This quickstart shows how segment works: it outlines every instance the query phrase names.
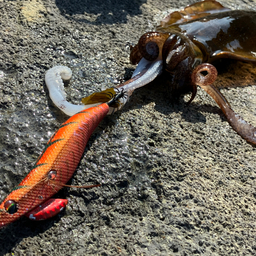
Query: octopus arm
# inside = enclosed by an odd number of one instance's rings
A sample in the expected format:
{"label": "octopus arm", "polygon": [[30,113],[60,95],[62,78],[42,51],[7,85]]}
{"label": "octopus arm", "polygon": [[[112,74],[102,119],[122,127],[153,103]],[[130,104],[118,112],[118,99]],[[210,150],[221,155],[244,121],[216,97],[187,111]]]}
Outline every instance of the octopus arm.
{"label": "octopus arm", "polygon": [[[192,77],[192,82],[198,85],[210,95],[216,102],[223,112],[227,120],[233,129],[243,138],[249,143],[256,146],[256,128],[247,122],[241,117],[236,113],[235,113],[226,99],[217,88],[212,85],[213,81],[217,78],[217,71],[213,65],[207,63],[203,63],[196,68],[193,72]],[[202,71],[203,72],[207,72],[207,75],[203,75]]]}

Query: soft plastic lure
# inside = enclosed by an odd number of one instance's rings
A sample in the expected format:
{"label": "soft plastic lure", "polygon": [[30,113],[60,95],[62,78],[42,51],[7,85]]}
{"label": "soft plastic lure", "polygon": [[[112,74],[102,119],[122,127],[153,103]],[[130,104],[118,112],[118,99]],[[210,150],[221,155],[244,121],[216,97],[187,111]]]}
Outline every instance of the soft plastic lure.
{"label": "soft plastic lure", "polygon": [[91,95],[91,97],[95,96],[94,99],[95,103],[89,104],[86,102],[82,102],[87,105],[77,105],[69,103],[66,99],[66,94],[64,90],[64,85],[63,81],[71,80],[72,73],[71,69],[65,66],[55,66],[47,71],[45,75],[45,82],[49,91],[50,97],[55,105],[65,113],[66,115],[71,116],[81,111],[91,107],[96,106],[102,103],[107,102],[115,98],[115,104],[112,104],[109,110],[109,114],[110,114],[121,108],[126,102],[127,98],[125,94],[123,94],[123,97],[114,97],[123,92],[123,89],[114,88],[110,88],[100,93],[95,93]]}
{"label": "soft plastic lure", "polygon": [[[67,200],[46,200],[50,198],[60,190],[72,176],[77,167],[84,152],[87,143],[92,133],[109,111],[109,105],[114,104],[114,99],[113,101],[96,106],[79,112],[70,118],[64,123],[60,127],[51,138],[47,144],[45,149],[41,154],[36,163],[31,171],[18,186],[13,189],[0,205],[0,228],[16,220],[26,214],[31,220],[41,220],[55,215],[63,209],[67,203]],[[98,186],[98,185],[87,186],[87,187]]]}
{"label": "soft plastic lure", "polygon": [[[131,79],[115,88],[111,88],[104,91],[95,93],[83,99],[84,108],[93,104],[99,104],[102,102],[106,102],[122,88],[128,97],[122,100],[115,110],[122,107],[134,90],[149,83],[163,72],[168,78],[168,89],[171,93],[171,95],[176,97],[182,94],[193,92],[189,104],[197,94],[197,85],[202,88],[214,99],[221,109],[232,127],[239,135],[251,144],[256,145],[256,128],[245,121],[233,111],[229,103],[217,88],[212,85],[217,76],[217,70],[212,64],[216,59],[227,58],[240,60],[248,62],[256,62],[256,44],[254,43],[256,38],[256,11],[234,10],[224,7],[215,0],[207,0],[190,5],[180,11],[176,11],[170,14],[160,23],[155,32],[149,32],[141,36],[138,43],[131,51],[130,58],[132,64],[138,64]],[[68,115],[68,109],[59,104],[57,97],[52,101]],[[48,83],[49,79],[45,79],[50,92],[54,87],[52,83]],[[53,74],[54,68],[49,70],[49,74]]]}

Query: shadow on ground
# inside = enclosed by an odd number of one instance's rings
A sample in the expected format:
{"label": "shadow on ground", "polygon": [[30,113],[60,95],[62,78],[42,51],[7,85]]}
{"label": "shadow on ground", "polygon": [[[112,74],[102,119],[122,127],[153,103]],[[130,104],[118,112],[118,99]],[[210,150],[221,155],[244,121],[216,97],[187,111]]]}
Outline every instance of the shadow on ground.
{"label": "shadow on ground", "polygon": [[[105,1],[99,0],[91,1],[87,0],[83,1],[79,0],[75,0],[71,1],[67,0],[56,0],[56,5],[64,16],[69,19],[73,19],[77,21],[80,21],[93,24],[97,24],[101,23],[106,24],[111,24],[116,23],[117,18],[120,23],[123,23],[127,21],[127,15],[134,16],[142,13],[139,7],[147,0],[133,0],[122,2],[117,0],[111,1],[109,0]],[[84,14],[88,14],[88,19],[86,19],[86,15]]]}

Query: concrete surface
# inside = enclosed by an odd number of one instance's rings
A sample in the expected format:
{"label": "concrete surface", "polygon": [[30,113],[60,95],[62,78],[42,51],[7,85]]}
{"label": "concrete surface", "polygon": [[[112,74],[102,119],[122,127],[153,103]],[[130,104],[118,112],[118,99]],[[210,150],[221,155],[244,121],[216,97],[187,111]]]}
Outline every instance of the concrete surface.
{"label": "concrete surface", "polygon": [[[157,90],[159,84],[165,82],[160,79],[137,91],[122,111],[105,119],[90,139],[86,152],[70,184],[79,185],[90,183],[101,183],[102,187],[85,190],[72,188],[61,190],[58,196],[70,199],[65,211],[54,218],[43,222],[32,222],[24,217],[0,231],[0,255],[256,255],[256,198],[255,149],[239,137],[231,128],[215,103],[201,89],[192,104],[188,108],[182,98],[179,103],[174,103],[166,96],[165,89]],[[130,77],[134,68],[129,62],[129,45],[134,44],[144,32],[152,30],[163,16],[172,10],[181,8],[195,1],[145,0],[102,1],[60,0],[46,0],[16,1],[0,0],[0,192],[0,202],[28,173],[51,135],[67,117],[53,106],[44,83],[44,72],[55,65],[67,65],[73,70],[73,77],[66,89],[70,102],[79,103],[82,97],[102,88],[110,86]],[[218,87],[233,86],[222,91],[236,111],[256,125],[255,112],[256,81],[255,66],[238,63],[240,75],[227,67],[217,82]],[[224,0],[220,3],[235,9],[256,9],[256,0]],[[241,82],[248,87],[237,87]]]}

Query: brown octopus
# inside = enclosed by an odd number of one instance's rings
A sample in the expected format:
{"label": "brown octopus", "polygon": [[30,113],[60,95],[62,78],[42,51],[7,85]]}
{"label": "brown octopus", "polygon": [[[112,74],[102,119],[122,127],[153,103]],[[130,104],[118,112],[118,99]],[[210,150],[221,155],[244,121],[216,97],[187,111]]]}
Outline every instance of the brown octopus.
{"label": "brown octopus", "polygon": [[[163,72],[169,74],[172,89],[179,95],[192,92],[190,103],[197,94],[197,84],[202,88],[214,99],[221,109],[232,127],[241,137],[251,144],[256,145],[256,128],[245,121],[233,111],[229,103],[216,87],[212,85],[217,76],[217,70],[211,63],[217,59],[226,58],[234,59],[249,62],[256,62],[256,12],[252,11],[238,10],[231,10],[222,6],[221,4],[213,0],[207,0],[190,5],[180,11],[176,11],[170,14],[160,23],[155,32],[149,32],[141,36],[137,45],[131,49],[130,59],[133,65],[139,63],[131,79],[120,85],[114,90],[112,89],[110,97],[117,93],[117,88],[121,88],[130,96],[135,89],[144,85],[152,81],[157,76]],[[109,94],[108,90],[98,93],[92,95],[83,99],[83,103],[86,104],[98,102],[100,97]]]}

